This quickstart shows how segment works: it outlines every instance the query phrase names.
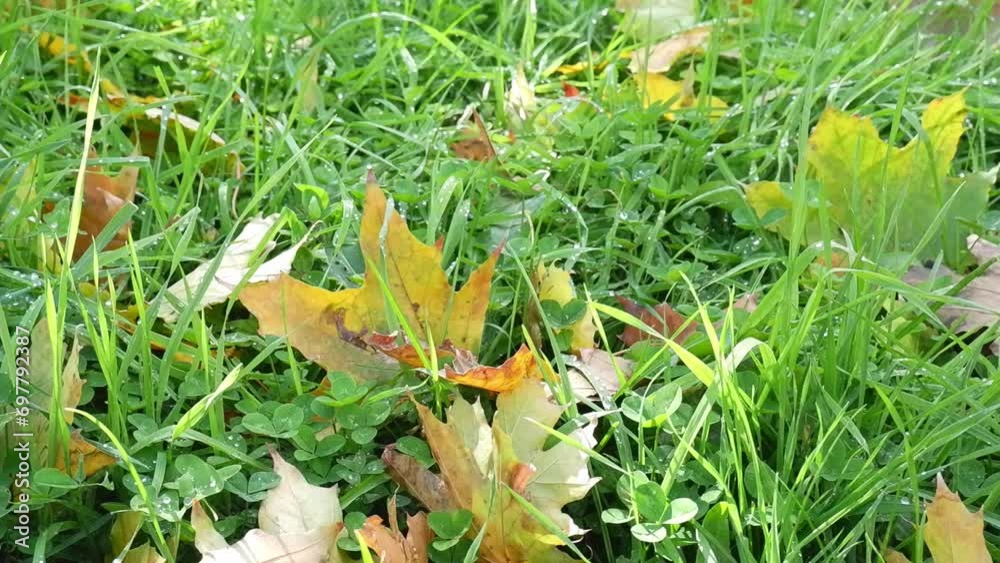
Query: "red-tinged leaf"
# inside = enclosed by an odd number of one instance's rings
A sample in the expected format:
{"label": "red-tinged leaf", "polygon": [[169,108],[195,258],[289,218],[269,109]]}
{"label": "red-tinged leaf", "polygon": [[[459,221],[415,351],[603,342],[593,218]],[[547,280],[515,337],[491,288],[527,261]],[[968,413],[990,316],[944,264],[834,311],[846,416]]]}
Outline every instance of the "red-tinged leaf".
{"label": "red-tinged leaf", "polygon": [[502,392],[509,391],[517,387],[523,381],[527,379],[541,379],[541,375],[534,355],[528,346],[522,345],[520,349],[510,358],[498,367],[485,366],[478,364],[474,357],[469,352],[457,349],[453,366],[445,368],[445,376],[448,380],[458,384],[479,388],[494,392]]}
{"label": "red-tinged leaf", "polygon": [[[660,334],[681,344],[696,330],[696,326],[692,322],[682,330],[685,320],[680,314],[676,313],[669,304],[663,303],[650,309],[622,296],[615,296],[619,303],[625,311],[635,317]],[[620,337],[623,343],[630,346],[640,341],[654,339],[655,337],[637,328],[628,325]]]}

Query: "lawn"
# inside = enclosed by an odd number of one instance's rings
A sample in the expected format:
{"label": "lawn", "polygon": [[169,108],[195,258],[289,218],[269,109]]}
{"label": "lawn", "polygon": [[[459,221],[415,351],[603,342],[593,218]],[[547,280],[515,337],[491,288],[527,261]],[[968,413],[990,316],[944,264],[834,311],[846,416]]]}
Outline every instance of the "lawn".
{"label": "lawn", "polygon": [[1000,194],[1000,4],[982,1],[559,0],[423,0],[76,2],[9,0],[0,3],[0,385],[0,560],[44,562],[569,562],[988,562],[1000,559]]}

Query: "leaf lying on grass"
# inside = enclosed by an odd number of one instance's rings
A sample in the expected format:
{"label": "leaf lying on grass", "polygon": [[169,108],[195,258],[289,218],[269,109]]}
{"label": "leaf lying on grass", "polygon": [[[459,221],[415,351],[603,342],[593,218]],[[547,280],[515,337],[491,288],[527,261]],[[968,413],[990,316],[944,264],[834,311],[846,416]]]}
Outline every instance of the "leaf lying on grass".
{"label": "leaf lying on grass", "polygon": [[[673,339],[676,343],[681,344],[692,334],[696,331],[696,323],[689,323],[685,326],[685,318],[679,314],[667,303],[662,303],[650,309],[622,296],[615,296],[619,303],[626,312],[635,317],[664,337]],[[625,345],[631,346],[638,342],[645,340],[656,339],[653,335],[632,326],[626,326],[620,338]]]}
{"label": "leaf lying on grass", "polygon": [[[806,209],[806,243],[820,239],[818,205],[827,206],[829,215],[836,224],[850,233],[856,246],[875,237],[886,237],[896,250],[912,250],[927,235],[928,228],[946,204],[951,203],[920,255],[932,258],[943,249],[947,263],[959,264],[968,230],[962,223],[974,220],[986,209],[992,177],[969,175],[961,179],[947,178],[963,129],[966,112],[964,91],[930,102],[922,117],[923,134],[902,148],[892,147],[881,139],[871,119],[859,117],[831,108],[825,111],[810,136],[807,153],[810,175],[819,182],[819,201]],[[767,227],[787,237],[791,234],[792,199],[774,182],[759,182],[746,187],[748,201],[760,218],[770,217]],[[883,224],[882,216],[889,218],[890,224]]]}
{"label": "leaf lying on grass", "polygon": [[361,528],[360,533],[367,546],[376,552],[381,563],[428,563],[428,547],[434,535],[429,526],[426,514],[422,512],[412,516],[407,516],[407,532],[405,536],[399,531],[395,501],[393,497],[389,502],[388,509],[389,529],[382,524],[382,519],[378,516],[372,516],[367,519]]}
{"label": "leaf lying on grass", "polygon": [[541,379],[541,375],[534,355],[528,345],[522,345],[514,355],[498,367],[484,366],[478,364],[473,356],[466,351],[458,350],[453,365],[444,369],[445,377],[454,383],[483,389],[494,392],[505,392],[510,391],[519,386],[525,379]]}
{"label": "leaf lying on grass", "polygon": [[[564,542],[538,520],[533,512],[541,514],[567,537],[583,533],[561,508],[569,502],[583,498],[598,479],[591,477],[587,467],[587,454],[566,442],[560,442],[545,451],[543,446],[550,434],[545,429],[554,427],[564,408],[552,402],[542,381],[526,380],[513,390],[499,395],[491,428],[479,403],[471,404],[458,396],[448,410],[447,423],[439,421],[429,409],[416,405],[427,440],[441,473],[438,478],[409,457],[390,449],[391,453],[383,458],[395,480],[428,506],[441,504],[447,499],[449,509],[465,509],[473,514],[473,524],[468,533],[471,538],[484,529],[480,555],[485,562],[502,563],[570,561],[570,557],[555,548]],[[595,446],[591,426],[574,431],[568,438],[587,447]],[[535,508],[530,512],[514,494]]]}
{"label": "leaf lying on grass", "polygon": [[[982,510],[974,513],[969,511],[962,502],[959,496],[948,488],[942,477],[937,475],[937,489],[934,500],[926,506],[927,521],[923,531],[923,538],[930,550],[935,563],[993,563],[987,547],[984,534],[984,514]],[[908,559],[901,554],[890,550],[886,558],[889,563],[909,563]]]}
{"label": "leaf lying on grass", "polygon": [[273,447],[271,453],[275,471],[281,480],[278,486],[268,492],[258,511],[259,528],[249,531],[242,540],[230,546],[214,528],[211,520],[196,500],[192,508],[191,523],[195,531],[195,546],[203,554],[202,562],[231,563],[333,563],[341,560],[335,542],[343,526],[337,486],[326,488],[310,485],[296,467],[286,462]]}
{"label": "leaf lying on grass", "polygon": [[691,110],[695,109],[706,111],[710,120],[714,121],[720,119],[725,113],[728,106],[726,102],[714,96],[709,97],[706,105],[700,105],[699,96],[694,92],[693,81],[690,77],[681,82],[672,80],[660,74],[650,73],[634,75],[633,80],[640,93],[644,107],[650,107],[656,104],[666,104],[665,118],[673,122],[686,114],[685,110]]}
{"label": "leaf lying on grass", "polygon": [[616,0],[615,8],[625,13],[625,17],[621,27],[623,31],[641,40],[657,39],[675,33],[696,23],[698,12],[696,0]]}
{"label": "leaf lying on grass", "polygon": [[[307,238],[302,239],[290,248],[262,264],[251,272],[251,266],[255,256],[268,254],[275,246],[275,242],[267,242],[261,249],[261,242],[278,220],[280,214],[273,214],[267,217],[252,219],[232,243],[222,251],[223,255],[216,269],[211,261],[204,263],[167,289],[167,293],[185,307],[192,307],[196,310],[227,300],[235,288],[246,278],[248,283],[269,281],[289,272],[296,253]],[[158,317],[168,322],[176,321],[180,313],[169,300],[160,306]],[[191,305],[190,301],[207,276],[212,277],[197,304]]]}
{"label": "leaf lying on grass", "polygon": [[467,128],[463,133],[464,138],[452,144],[451,147],[456,156],[460,158],[485,162],[495,160],[497,155],[485,124],[477,111],[473,109],[471,113],[474,125]]}
{"label": "leaf lying on grass", "polygon": [[328,370],[345,372],[359,378],[378,379],[398,374],[398,365],[385,356],[357,346],[353,341],[366,334],[391,332],[397,320],[383,295],[380,277],[408,325],[420,335],[427,331],[435,343],[450,341],[455,347],[475,352],[479,349],[489,300],[491,280],[498,255],[497,251],[474,271],[463,288],[455,293],[441,265],[441,249],[424,244],[411,234],[403,218],[393,210],[386,221],[384,248],[380,242],[389,202],[371,174],[368,181],[360,237],[361,250],[368,264],[362,287],[333,292],[303,283],[284,275],[275,281],[250,285],[240,293],[240,300],[259,321],[261,334],[287,337],[292,346]]}
{"label": "leaf lying on grass", "polygon": [[[982,274],[972,280],[960,290],[957,296],[978,306],[977,308],[948,304],[943,306],[937,311],[938,315],[945,324],[952,326],[958,323],[955,331],[963,333],[993,326],[1000,321],[1000,259],[1000,246],[970,234],[967,242],[969,251],[981,265],[995,260]],[[922,266],[914,266],[903,279],[912,284],[919,284],[929,281],[932,276],[942,277],[952,282],[957,282],[962,278],[946,267],[941,267],[935,273]]]}
{"label": "leaf lying on grass", "polygon": [[[102,173],[100,166],[90,166],[85,170],[83,200],[77,238],[74,246],[73,261],[78,260],[92,245],[95,239],[112,220],[118,212],[134,201],[139,170],[135,167],[124,167],[117,176],[111,177]],[[112,250],[123,247],[128,242],[130,223],[121,227],[102,250]]]}
{"label": "leaf lying on grass", "polygon": [[713,27],[709,25],[703,25],[683,32],[673,36],[649,48],[639,48],[631,53],[629,68],[633,74],[667,72],[678,59],[690,54],[699,54],[704,52],[704,46],[708,43]]}

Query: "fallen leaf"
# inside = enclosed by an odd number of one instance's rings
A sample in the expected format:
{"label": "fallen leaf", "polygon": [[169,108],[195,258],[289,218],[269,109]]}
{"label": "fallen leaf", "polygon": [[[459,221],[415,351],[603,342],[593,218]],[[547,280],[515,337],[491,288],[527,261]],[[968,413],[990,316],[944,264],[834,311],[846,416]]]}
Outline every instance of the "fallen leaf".
{"label": "fallen leaf", "polygon": [[[450,509],[467,509],[473,514],[473,525],[468,533],[471,537],[484,530],[480,554],[483,560],[492,563],[505,563],[571,561],[569,557],[556,549],[563,541],[548,531],[512,494],[515,490],[568,535],[583,533],[561,509],[566,503],[582,498],[598,480],[590,476],[587,466],[588,455],[563,441],[544,451],[543,446],[549,434],[544,428],[553,428],[564,409],[550,400],[545,383],[535,380],[525,380],[514,390],[499,394],[492,429],[487,423],[480,403],[470,404],[458,396],[448,411],[447,423],[441,422],[425,406],[416,405],[427,440],[439,468],[451,502]],[[593,426],[572,432],[571,439],[588,447],[594,447]],[[398,479],[399,484],[407,488],[414,479]]]}
{"label": "fallen leaf", "polygon": [[398,530],[395,501],[393,497],[389,502],[388,517],[391,528],[386,528],[382,523],[382,519],[378,516],[372,516],[367,519],[360,530],[361,535],[368,547],[375,551],[382,563],[428,563],[428,546],[433,538],[433,534],[427,522],[426,514],[421,512],[413,516],[407,516],[407,524],[408,530],[405,536]]}
{"label": "fallen leaf", "polygon": [[[996,177],[995,172],[967,175],[961,179],[947,177],[963,128],[966,111],[964,91],[930,102],[922,117],[923,132],[903,148],[892,147],[881,139],[871,119],[858,117],[830,108],[825,111],[810,136],[807,154],[810,176],[819,182],[818,202],[807,202],[805,243],[821,239],[818,208],[826,205],[831,221],[849,233],[856,248],[872,239],[889,240],[898,251],[911,250],[928,235],[928,229],[948,201],[952,202],[921,252],[920,257],[932,258],[943,250],[946,262],[953,265],[961,263],[965,239],[969,232],[963,223],[975,221],[987,206],[990,188]],[[784,213],[767,227],[787,237],[791,234],[792,199],[774,183],[761,183],[748,188],[748,201],[760,218],[778,210]]]}
{"label": "fallen leaf", "polygon": [[[956,296],[975,305],[968,307],[959,305],[947,304],[938,309],[938,316],[946,325],[954,327],[957,332],[963,333],[993,326],[1000,320],[1000,260],[992,263],[985,271],[962,288]],[[967,241],[969,251],[980,264],[984,264],[1000,257],[1000,246],[970,234]],[[958,282],[962,277],[943,265],[935,273],[919,265],[910,269],[904,278],[907,283],[920,284],[929,281],[933,275],[945,278],[954,283]]]}
{"label": "fallen leaf", "polygon": [[562,85],[564,96],[571,98],[580,96],[581,94],[579,89],[573,85],[563,81]]}
{"label": "fallen leaf", "polygon": [[[159,153],[161,123],[166,121],[165,129],[168,135],[176,135],[179,131],[189,143],[204,128],[199,121],[176,111],[172,106],[168,106],[166,99],[150,96],[127,96],[115,87],[109,90],[110,83],[103,81],[102,88],[105,92],[109,110],[115,112],[122,112],[134,122],[140,150],[147,156],[154,157]],[[226,156],[226,165],[229,172],[238,179],[242,177],[245,169],[236,151],[230,151]],[[70,106],[85,111],[89,104],[89,97],[71,95],[63,100]],[[205,136],[208,143],[217,147],[223,147],[227,144],[224,137],[210,130]],[[149,105],[158,106],[139,110],[133,107]]]}
{"label": "fallen leaf", "polygon": [[[532,280],[539,302],[552,301],[562,307],[577,299],[576,292],[569,272],[555,266],[547,266],[540,264],[536,267]],[[581,318],[568,327],[554,330],[557,335],[565,331],[571,332],[569,343],[571,352],[592,347],[597,330],[594,312],[587,306]],[[538,345],[545,341],[545,333],[540,312],[533,302],[529,302],[525,312],[525,323],[533,341]],[[550,323],[555,319],[549,319]]]}
{"label": "fallen leaf", "polygon": [[634,74],[667,72],[678,59],[691,54],[703,54],[705,45],[709,42],[712,29],[711,25],[703,25],[683,32],[673,36],[649,48],[639,48],[631,53],[629,69]]}
{"label": "fallen leaf", "polygon": [[[264,238],[280,217],[278,213],[266,217],[252,219],[232,243],[224,249],[217,268],[213,268],[213,261],[205,262],[168,288],[167,293],[183,307],[192,307],[196,310],[227,300],[235,288],[245,279],[250,283],[270,281],[289,272],[296,253],[306,240],[305,237],[288,249],[252,270],[254,257],[267,255],[275,247],[273,240],[261,245]],[[181,313],[168,299],[159,308],[158,317],[168,322],[175,322]],[[212,277],[197,303],[192,305],[191,301],[208,276]]]}
{"label": "fallen leaf", "polygon": [[111,547],[113,557],[119,557],[129,547],[140,529],[145,517],[144,513],[137,511],[126,511],[118,513],[112,526],[110,533]]}
{"label": "fallen leaf", "polygon": [[147,543],[139,547],[131,549],[123,560],[123,563],[166,563],[166,559],[161,556],[158,552]]}
{"label": "fallen leaf", "polygon": [[698,16],[698,9],[696,0],[616,0],[616,9],[626,14],[621,26],[623,31],[641,40],[653,40],[673,34],[695,24]]}
{"label": "fallen leaf", "polygon": [[631,375],[635,365],[633,361],[617,357],[603,350],[590,348],[579,350],[579,357],[573,356],[565,356],[565,362],[568,368],[568,376],[571,387],[577,400],[583,400],[597,396],[602,398],[609,399],[619,391],[623,380],[628,379]]}
{"label": "fallen leaf", "polygon": [[[679,314],[667,303],[662,303],[650,309],[622,296],[615,296],[618,302],[626,312],[635,317],[664,337],[673,339],[677,344],[682,344],[697,328],[695,323],[690,323],[681,331],[686,319]],[[631,346],[640,341],[656,339],[653,335],[632,326],[626,326],[619,339],[626,345]]]}
{"label": "fallen leaf", "polygon": [[[387,333],[395,328],[396,320],[392,311],[387,308],[377,272],[368,267],[362,287],[333,292],[303,283],[284,275],[274,281],[249,285],[240,293],[240,300],[258,320],[261,334],[287,337],[290,343],[307,357],[330,371],[343,371],[359,378],[377,379],[390,377],[398,373],[398,364],[387,357],[356,345],[356,338],[369,333]],[[420,334],[429,329],[430,341],[438,343],[450,341],[455,347],[477,352],[481,339],[489,300],[491,280],[500,249],[475,270],[461,291],[454,292],[441,265],[441,250],[424,244],[411,234],[402,217],[395,210],[389,214],[385,226],[385,246],[380,245],[383,222],[387,215],[388,202],[372,176],[369,180],[360,236],[361,251],[366,260],[380,269],[384,267],[384,281],[391,296],[409,325]]]}
{"label": "fallen leaf", "polygon": [[695,109],[707,111],[710,120],[714,121],[720,119],[725,113],[728,106],[722,99],[713,96],[708,98],[707,107],[699,105],[699,98],[690,84],[690,80],[683,82],[674,81],[660,74],[647,73],[634,76],[633,79],[641,95],[644,107],[650,107],[656,104],[666,104],[666,111],[663,116],[668,120],[675,121],[689,112],[681,110],[691,110]]}
{"label": "fallen leaf", "polygon": [[889,549],[887,549],[882,557],[885,559],[885,563],[910,563],[909,559],[902,554],[896,551]]}
{"label": "fallen leaf", "polygon": [[463,134],[465,138],[456,142],[451,145],[453,152],[460,158],[485,162],[495,160],[497,155],[487,129],[478,112],[473,109],[471,113],[475,125],[466,128]]}
{"label": "fallen leaf", "polygon": [[[55,468],[75,478],[78,476],[89,477],[104,469],[117,463],[117,459],[106,453],[82,437],[81,430],[75,430],[70,434],[69,454],[70,463],[68,467],[65,462],[65,456],[62,451],[57,451],[54,464]],[[39,438],[37,432],[35,437]]]}
{"label": "fallen leaf", "polygon": [[[373,333],[368,335],[364,335],[358,345],[367,346],[405,365],[412,367],[425,367],[416,346],[407,342],[399,343],[400,337],[396,333],[388,335]],[[435,349],[435,353],[439,362],[453,359],[458,351],[450,342],[446,341]],[[430,357],[430,350],[425,346],[421,346],[425,357]]]}
{"label": "fallen leaf", "polygon": [[258,511],[259,528],[250,530],[240,541],[230,546],[215,530],[211,520],[197,503],[192,507],[191,524],[195,531],[195,546],[203,554],[202,563],[337,563],[340,559],[335,543],[343,525],[337,487],[325,488],[310,485],[299,471],[280,456],[275,449],[271,448],[274,470],[281,479],[279,485],[268,492]]}
{"label": "fallen leaf", "polygon": [[393,479],[407,490],[419,501],[431,511],[441,511],[448,510],[453,504],[447,486],[440,477],[423,466],[413,457],[398,452],[394,445],[389,445],[384,450],[381,458],[388,472]]}
{"label": "fallen leaf", "polygon": [[521,382],[527,379],[541,379],[541,375],[534,355],[528,346],[522,344],[519,350],[499,367],[481,366],[469,352],[462,350],[457,350],[452,366],[444,368],[444,378],[454,383],[478,388],[493,392],[507,392],[519,386]]}
{"label": "fallen leaf", "polygon": [[[134,201],[138,176],[138,167],[125,167],[116,177],[110,177],[103,174],[99,166],[90,166],[85,170],[83,199],[79,224],[79,230],[73,252],[73,261],[78,260],[92,245],[95,239],[112,220],[118,212]],[[130,230],[130,222],[120,228],[102,250],[112,250],[123,247],[127,243]]]}
{"label": "fallen leaf", "polygon": [[949,490],[939,473],[937,480],[937,490],[933,501],[926,506],[927,522],[922,535],[934,558],[935,563],[993,563],[987,549],[984,534],[984,516],[982,510],[975,513],[969,511],[956,493]]}

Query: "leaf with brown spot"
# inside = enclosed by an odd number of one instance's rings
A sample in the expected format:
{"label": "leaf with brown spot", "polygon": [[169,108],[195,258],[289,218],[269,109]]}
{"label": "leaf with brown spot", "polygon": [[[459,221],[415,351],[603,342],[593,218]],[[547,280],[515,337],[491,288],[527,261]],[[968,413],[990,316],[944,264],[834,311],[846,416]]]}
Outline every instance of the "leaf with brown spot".
{"label": "leaf with brown spot", "polygon": [[464,138],[452,144],[451,147],[456,156],[460,158],[485,162],[497,159],[497,154],[486,127],[477,110],[472,110],[473,126],[467,127],[463,133]]}
{"label": "leaf with brown spot", "polygon": [[[489,300],[492,275],[499,255],[499,249],[474,271],[460,291],[454,291],[441,265],[441,251],[434,246],[424,244],[412,235],[402,217],[395,211],[388,213],[388,201],[372,175],[368,183],[360,236],[361,251],[369,265],[362,287],[332,291],[312,286],[283,275],[276,281],[249,285],[241,293],[240,300],[258,320],[261,334],[285,337],[300,352],[330,371],[342,371],[361,379],[384,379],[399,373],[398,364],[386,355],[358,346],[356,340],[372,333],[389,333],[397,324],[395,314],[387,306],[378,272],[408,325],[419,335],[429,329],[430,340],[436,343],[450,342],[456,347],[476,352],[480,346]],[[381,242],[384,227],[384,247]]]}
{"label": "leaf with brown spot", "polygon": [[372,516],[367,519],[360,530],[361,535],[368,547],[376,553],[382,563],[428,563],[428,546],[433,538],[433,534],[427,522],[426,515],[422,512],[412,516],[407,515],[407,522],[408,530],[405,536],[398,530],[395,498],[389,500],[388,516],[390,528],[386,528],[379,516]]}
{"label": "leaf with brown spot", "polygon": [[442,479],[419,463],[415,458],[398,452],[394,445],[389,445],[384,450],[381,458],[390,476],[414,496],[426,507],[432,511],[438,511],[449,510],[453,505],[447,486]]}

